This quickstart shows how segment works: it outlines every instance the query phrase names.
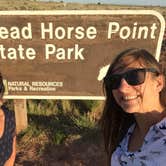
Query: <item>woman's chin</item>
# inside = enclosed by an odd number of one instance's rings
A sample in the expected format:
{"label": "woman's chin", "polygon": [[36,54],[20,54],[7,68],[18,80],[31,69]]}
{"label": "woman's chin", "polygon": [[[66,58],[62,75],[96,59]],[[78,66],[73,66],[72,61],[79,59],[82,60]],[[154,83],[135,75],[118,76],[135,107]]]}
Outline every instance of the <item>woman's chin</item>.
{"label": "woman's chin", "polygon": [[137,105],[131,105],[133,106],[129,105],[125,105],[122,107],[125,112],[128,113],[139,113],[140,111],[140,107]]}

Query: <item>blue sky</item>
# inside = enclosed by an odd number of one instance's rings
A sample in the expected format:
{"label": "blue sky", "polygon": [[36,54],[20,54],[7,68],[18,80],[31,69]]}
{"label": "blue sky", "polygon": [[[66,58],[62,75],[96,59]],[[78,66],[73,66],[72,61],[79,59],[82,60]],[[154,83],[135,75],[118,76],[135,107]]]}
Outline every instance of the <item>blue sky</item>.
{"label": "blue sky", "polygon": [[[101,3],[119,4],[134,5],[145,5],[152,6],[150,5],[157,6],[166,6],[166,0],[63,0],[65,2],[72,2],[87,3],[96,3],[100,2]],[[55,1],[60,2],[61,0],[44,0],[47,1]]]}

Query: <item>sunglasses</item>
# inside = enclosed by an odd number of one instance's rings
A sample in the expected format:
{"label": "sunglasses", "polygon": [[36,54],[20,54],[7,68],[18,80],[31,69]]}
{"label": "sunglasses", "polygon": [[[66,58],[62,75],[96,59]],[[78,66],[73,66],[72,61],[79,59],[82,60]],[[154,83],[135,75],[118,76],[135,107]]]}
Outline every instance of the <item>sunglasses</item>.
{"label": "sunglasses", "polygon": [[156,69],[152,68],[138,68],[136,69],[130,70],[121,74],[113,74],[110,76],[104,78],[104,81],[107,86],[108,86],[112,89],[118,89],[120,86],[122,78],[124,78],[130,86],[131,85],[138,85],[144,83],[145,79],[146,72],[151,72],[157,74],[155,75],[159,75],[159,73]]}

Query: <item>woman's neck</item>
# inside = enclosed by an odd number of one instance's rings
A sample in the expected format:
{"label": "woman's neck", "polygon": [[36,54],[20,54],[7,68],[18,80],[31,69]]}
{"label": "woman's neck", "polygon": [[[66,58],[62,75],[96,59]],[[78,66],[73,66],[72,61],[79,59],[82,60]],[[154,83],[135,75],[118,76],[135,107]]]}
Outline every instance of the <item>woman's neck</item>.
{"label": "woman's neck", "polygon": [[162,111],[153,111],[148,113],[140,114],[142,113],[137,113],[135,114],[136,124],[135,128],[129,140],[128,146],[128,150],[131,151],[135,151],[139,150],[143,143],[144,139],[146,135],[149,130],[150,127],[155,124],[162,120],[165,116],[166,118],[166,110],[165,112],[163,108]]}
{"label": "woman's neck", "polygon": [[141,132],[139,133],[144,133],[153,125],[159,122],[165,117],[166,117],[166,110],[162,108],[158,111],[153,111],[141,114],[142,113],[135,113],[136,124],[138,129]]}

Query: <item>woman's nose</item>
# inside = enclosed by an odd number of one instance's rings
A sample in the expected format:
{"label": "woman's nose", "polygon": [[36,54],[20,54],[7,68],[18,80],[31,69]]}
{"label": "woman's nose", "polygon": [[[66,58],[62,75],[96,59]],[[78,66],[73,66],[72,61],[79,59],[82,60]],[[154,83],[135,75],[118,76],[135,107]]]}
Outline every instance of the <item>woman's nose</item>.
{"label": "woman's nose", "polygon": [[120,91],[124,91],[128,90],[131,86],[131,84],[130,86],[124,78],[122,78],[118,89]]}

